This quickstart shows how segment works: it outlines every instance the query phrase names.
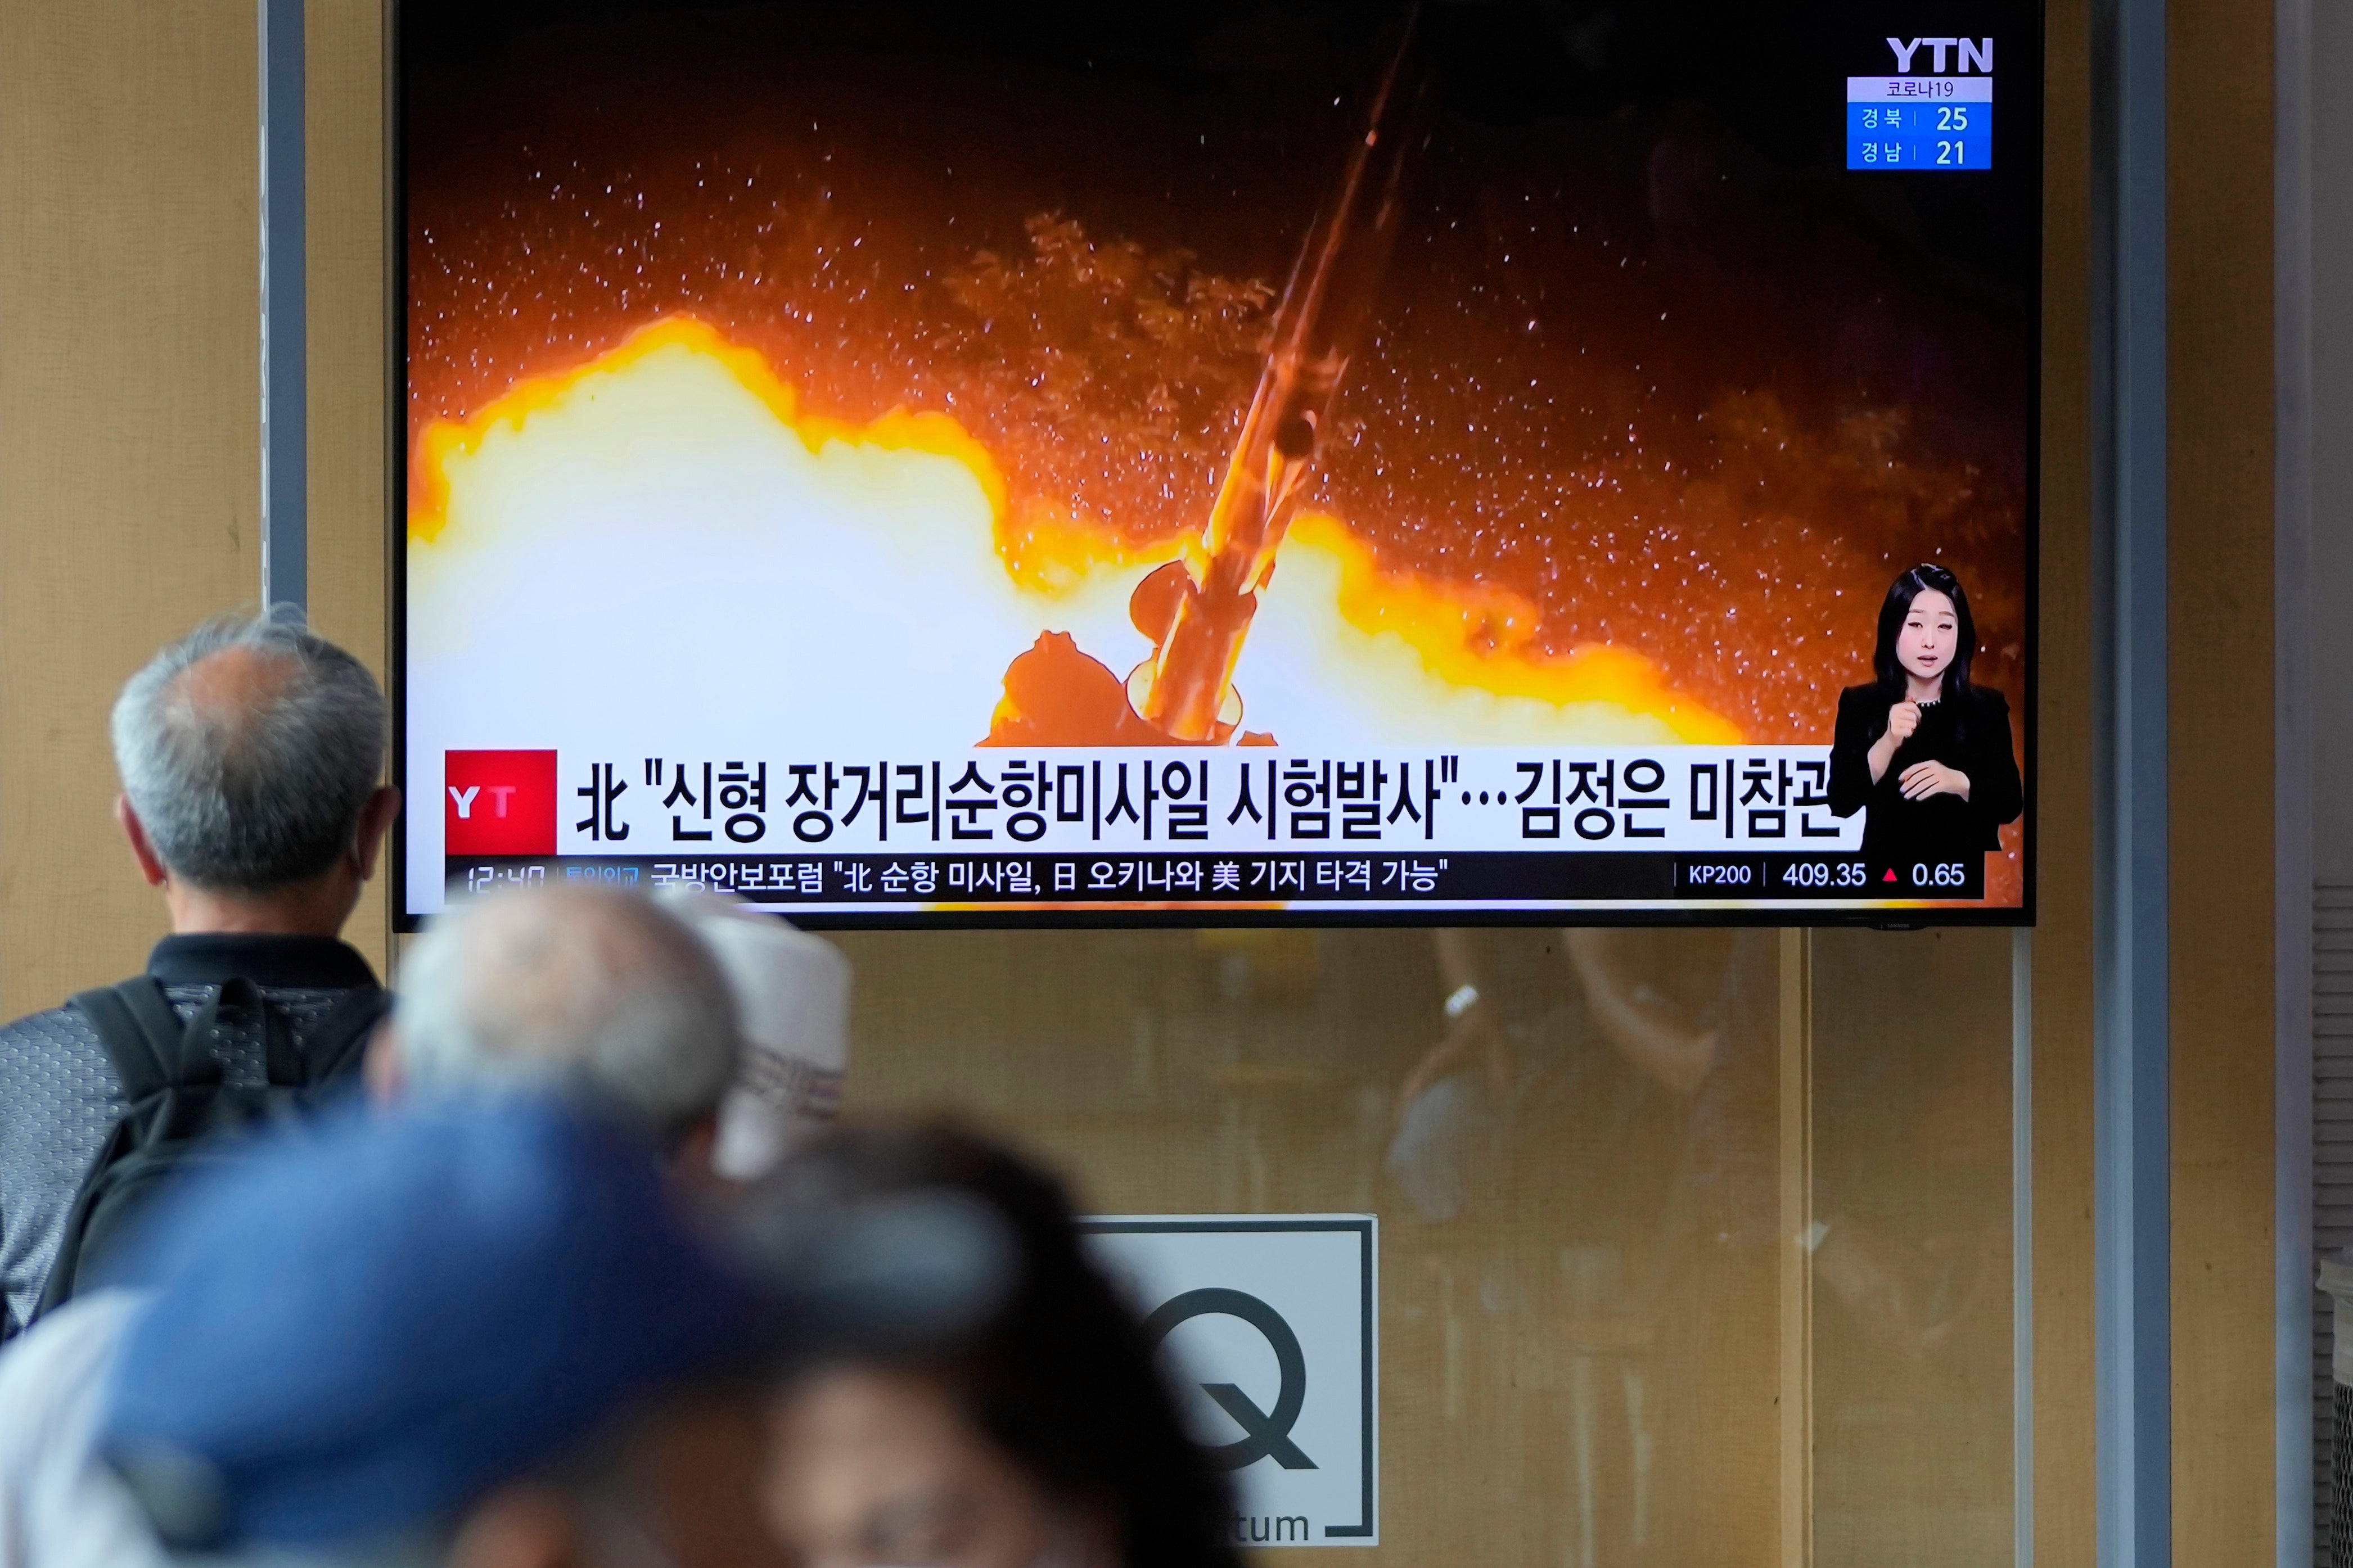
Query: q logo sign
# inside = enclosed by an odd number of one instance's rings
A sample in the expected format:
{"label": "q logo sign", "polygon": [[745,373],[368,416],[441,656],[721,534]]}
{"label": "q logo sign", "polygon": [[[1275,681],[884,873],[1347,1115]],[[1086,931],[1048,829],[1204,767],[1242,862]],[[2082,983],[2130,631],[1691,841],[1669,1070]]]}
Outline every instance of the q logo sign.
{"label": "q logo sign", "polygon": [[553,856],[557,850],[557,752],[553,750],[522,751],[446,751],[443,801],[446,856]]}
{"label": "q logo sign", "polygon": [[1194,1437],[1212,1464],[1228,1473],[1233,1496],[1232,1541],[1240,1547],[1377,1545],[1378,1459],[1377,1220],[1368,1215],[1103,1216],[1082,1220],[1089,1253],[1130,1299]]}
{"label": "q logo sign", "polygon": [[1176,1325],[1199,1315],[1216,1313],[1240,1319],[1263,1335],[1277,1361],[1280,1383],[1271,1412],[1262,1411],[1233,1383],[1203,1383],[1201,1387],[1247,1434],[1241,1440],[1209,1449],[1210,1460],[1223,1469],[1237,1469],[1271,1456],[1284,1469],[1310,1469],[1317,1467],[1290,1438],[1305,1400],[1306,1374],[1303,1352],[1288,1322],[1266,1302],[1237,1289],[1205,1288],[1182,1293],[1156,1309],[1143,1325],[1147,1344],[1156,1349]]}

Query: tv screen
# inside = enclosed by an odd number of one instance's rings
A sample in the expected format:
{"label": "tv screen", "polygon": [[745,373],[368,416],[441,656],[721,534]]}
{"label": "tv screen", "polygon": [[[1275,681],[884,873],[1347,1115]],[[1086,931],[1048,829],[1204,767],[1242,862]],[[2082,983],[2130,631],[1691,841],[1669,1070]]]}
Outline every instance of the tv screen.
{"label": "tv screen", "polygon": [[1206,0],[1194,4],[410,4],[397,20],[402,403],[396,615],[403,919],[487,888],[554,880],[715,888],[814,923],[2026,921],[2031,918],[2042,11],[2035,3],[1683,0]]}

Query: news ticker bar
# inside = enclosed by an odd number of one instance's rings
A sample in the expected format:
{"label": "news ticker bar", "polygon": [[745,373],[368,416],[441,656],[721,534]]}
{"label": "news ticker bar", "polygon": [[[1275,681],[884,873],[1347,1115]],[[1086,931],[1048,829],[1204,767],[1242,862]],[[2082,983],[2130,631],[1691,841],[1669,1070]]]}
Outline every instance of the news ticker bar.
{"label": "news ticker bar", "polygon": [[1670,905],[1721,901],[1833,901],[1859,904],[1983,900],[1984,856],[1898,867],[1868,863],[1861,855],[1748,853],[1527,851],[1421,855],[1239,855],[824,856],[470,857],[448,859],[447,891],[455,898],[509,885],[569,880],[630,886],[697,885],[774,905],[1086,904],[1558,901]]}

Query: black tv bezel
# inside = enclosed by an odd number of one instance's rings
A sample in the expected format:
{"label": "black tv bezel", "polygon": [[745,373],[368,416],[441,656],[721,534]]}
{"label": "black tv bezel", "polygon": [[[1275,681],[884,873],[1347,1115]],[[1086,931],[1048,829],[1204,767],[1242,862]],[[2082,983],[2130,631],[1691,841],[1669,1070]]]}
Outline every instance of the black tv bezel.
{"label": "black tv bezel", "polygon": [[[2024,486],[2025,609],[2023,635],[2021,900],[2017,906],[1828,906],[1811,903],[1757,909],[1650,905],[1619,908],[1561,905],[1503,910],[1425,905],[1393,910],[1284,909],[1037,909],[851,911],[774,908],[772,911],[807,930],[1345,929],[1459,927],[1535,928],[1557,926],[1916,930],[1936,927],[2032,927],[2036,924],[2039,799],[2039,658],[2041,492],[2043,401],[2041,380],[2044,277],[2038,268],[2025,346],[2037,374],[2030,400]],[[406,101],[400,0],[385,5],[386,268],[386,558],[389,635],[390,779],[403,804],[390,831],[388,876],[393,931],[411,935],[430,919],[409,909],[406,823],[415,799],[406,769],[406,533],[408,510],[407,250]],[[2047,269],[2044,158],[2048,89],[2045,39],[2034,39],[2033,250]],[[2031,0],[2038,18],[2047,14],[2046,0]]]}

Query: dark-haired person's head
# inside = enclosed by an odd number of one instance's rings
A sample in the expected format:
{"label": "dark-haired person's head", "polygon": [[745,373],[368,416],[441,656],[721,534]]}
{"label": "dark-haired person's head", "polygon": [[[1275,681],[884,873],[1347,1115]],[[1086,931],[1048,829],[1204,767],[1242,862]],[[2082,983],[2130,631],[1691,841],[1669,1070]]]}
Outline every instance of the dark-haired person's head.
{"label": "dark-haired person's head", "polygon": [[111,740],[121,786],[116,814],[144,878],[164,893],[175,929],[334,935],[376,866],[382,837],[397,807],[396,792],[377,784],[386,742],[386,706],[378,684],[356,658],[309,630],[299,609],[281,605],[259,615],[216,617],[161,651],[126,683],[111,711]]}
{"label": "dark-haired person's head", "polygon": [[919,1563],[950,1568],[1233,1568],[1227,1489],[1184,1428],[1137,1322],[1084,1254],[1067,1198],[1052,1178],[998,1145],[955,1128],[933,1125],[849,1128],[829,1132],[788,1158],[755,1203],[819,1208],[939,1191],[977,1201],[1003,1219],[1018,1258],[1004,1303],[970,1331],[943,1344],[809,1367],[778,1394],[765,1503],[772,1530],[807,1568],[864,1568],[876,1563]]}
{"label": "dark-haired person's head", "polygon": [[1911,680],[1940,685],[1942,698],[1956,699],[1966,695],[1978,639],[1967,596],[1957,576],[1942,566],[1926,563],[1900,573],[1891,585],[1879,615],[1873,665],[1876,680],[1892,694],[1903,695]]}

